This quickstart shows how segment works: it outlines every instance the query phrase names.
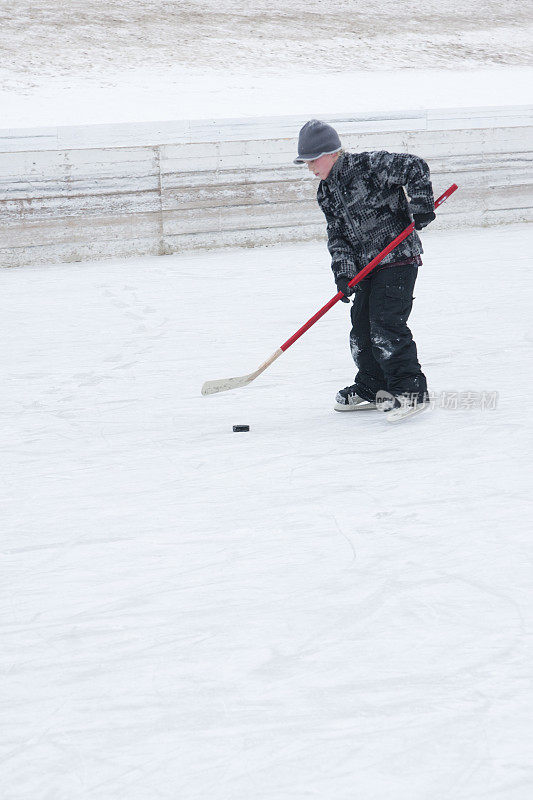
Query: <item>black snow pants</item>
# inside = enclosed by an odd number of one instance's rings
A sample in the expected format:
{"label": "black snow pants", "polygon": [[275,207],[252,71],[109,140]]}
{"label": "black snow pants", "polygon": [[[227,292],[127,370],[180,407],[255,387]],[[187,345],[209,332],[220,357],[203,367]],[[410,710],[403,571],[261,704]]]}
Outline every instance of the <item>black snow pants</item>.
{"label": "black snow pants", "polygon": [[378,268],[357,285],[351,310],[352,329],[350,335],[350,348],[358,370],[355,380],[357,394],[368,401],[373,401],[377,391],[384,390],[394,395],[407,393],[422,400],[427,390],[426,379],[418,362],[416,345],[406,323],[412,308],[414,289],[418,268],[412,265],[403,265]]}

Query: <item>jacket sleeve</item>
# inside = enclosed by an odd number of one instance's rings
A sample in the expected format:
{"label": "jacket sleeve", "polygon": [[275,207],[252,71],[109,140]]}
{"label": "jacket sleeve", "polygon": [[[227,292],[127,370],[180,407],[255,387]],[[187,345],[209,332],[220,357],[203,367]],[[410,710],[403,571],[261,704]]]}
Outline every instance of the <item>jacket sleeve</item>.
{"label": "jacket sleeve", "polygon": [[357,269],[355,255],[352,248],[349,243],[344,237],[341,230],[340,220],[322,209],[325,215],[327,223],[328,249],[332,258],[331,266],[335,280],[341,275],[345,275],[351,279],[357,274]]}
{"label": "jacket sleeve", "polygon": [[426,213],[434,211],[434,199],[429,167],[425,160],[412,154],[392,153],[385,151],[378,151],[369,153],[371,170],[377,177],[380,183],[390,186],[404,186],[410,199],[409,205],[412,213]]}

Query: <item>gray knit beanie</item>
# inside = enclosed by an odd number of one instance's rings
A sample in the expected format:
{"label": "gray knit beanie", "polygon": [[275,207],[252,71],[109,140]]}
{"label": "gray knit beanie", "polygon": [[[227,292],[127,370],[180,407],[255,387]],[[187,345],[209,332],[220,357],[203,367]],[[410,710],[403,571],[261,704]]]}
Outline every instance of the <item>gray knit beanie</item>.
{"label": "gray knit beanie", "polygon": [[298,156],[293,163],[300,164],[320,157],[321,155],[333,153],[339,151],[342,147],[339,136],[333,127],[316,119],[312,119],[305,124],[300,130],[298,144]]}

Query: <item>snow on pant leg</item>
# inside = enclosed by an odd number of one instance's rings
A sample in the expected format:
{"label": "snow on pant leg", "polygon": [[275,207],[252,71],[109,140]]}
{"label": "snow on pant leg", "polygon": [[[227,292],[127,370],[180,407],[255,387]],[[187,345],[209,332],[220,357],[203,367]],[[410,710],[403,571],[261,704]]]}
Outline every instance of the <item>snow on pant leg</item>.
{"label": "snow on pant leg", "polygon": [[380,269],[372,277],[369,303],[370,335],[374,356],[379,363],[386,378],[386,388],[391,394],[398,395],[403,393],[414,394],[422,398],[427,390],[426,378],[422,372],[417,356],[417,349],[407,322],[412,308],[414,287],[418,271],[417,267],[408,265]]}
{"label": "snow on pant leg", "polygon": [[369,302],[371,285],[368,277],[356,286],[351,312],[352,328],[350,334],[350,347],[352,356],[358,370],[354,381],[358,395],[367,401],[374,401],[376,392],[386,389],[386,380],[379,363],[375,358],[370,333]]}

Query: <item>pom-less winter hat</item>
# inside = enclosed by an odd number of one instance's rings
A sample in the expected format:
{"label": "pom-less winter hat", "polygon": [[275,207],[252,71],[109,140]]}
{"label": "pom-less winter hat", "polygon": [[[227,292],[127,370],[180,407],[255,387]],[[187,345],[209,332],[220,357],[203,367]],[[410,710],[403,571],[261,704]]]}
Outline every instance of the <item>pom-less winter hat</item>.
{"label": "pom-less winter hat", "polygon": [[314,119],[307,122],[300,130],[298,144],[298,156],[293,163],[298,164],[318,158],[322,155],[333,153],[338,151],[342,147],[339,136],[333,127],[318,120]]}

